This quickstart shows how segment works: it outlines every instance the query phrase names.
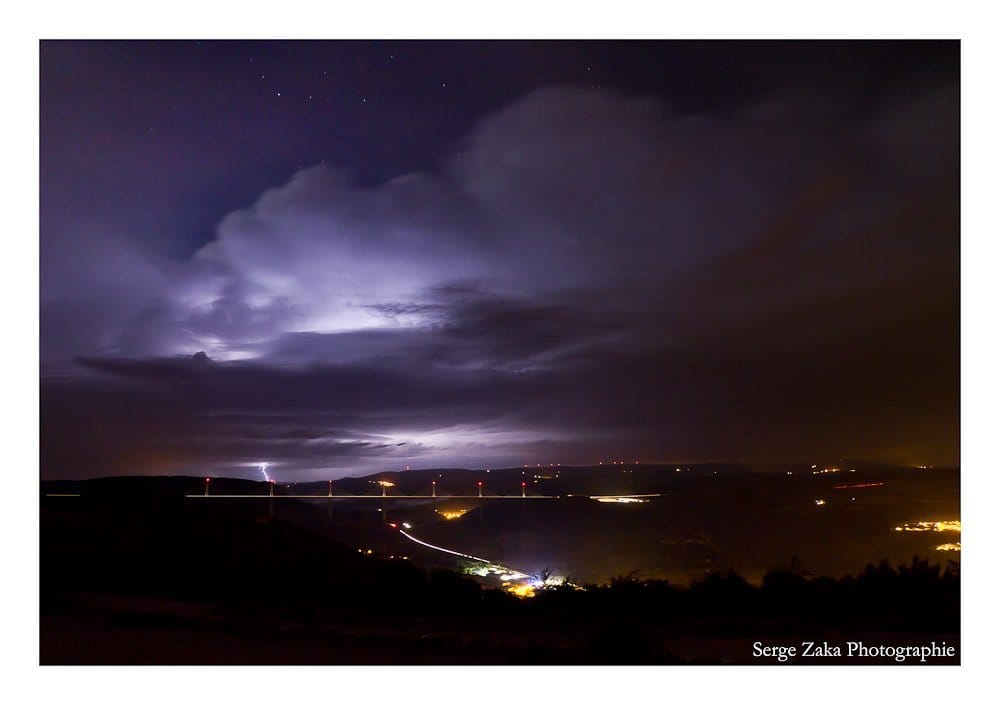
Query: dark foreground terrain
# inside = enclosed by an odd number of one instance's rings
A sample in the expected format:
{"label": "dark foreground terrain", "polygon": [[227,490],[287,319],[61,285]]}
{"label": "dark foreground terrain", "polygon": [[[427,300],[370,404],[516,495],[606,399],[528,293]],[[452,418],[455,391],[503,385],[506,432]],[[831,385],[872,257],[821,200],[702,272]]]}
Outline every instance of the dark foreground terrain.
{"label": "dark foreground terrain", "polygon": [[[883,563],[837,579],[806,575],[792,564],[752,584],[732,572],[711,573],[687,586],[623,575],[601,584],[540,590],[533,599],[521,599],[414,556],[371,555],[268,512],[265,503],[197,502],[122,480],[116,490],[84,497],[43,497],[41,511],[41,664],[593,664],[773,663],[777,660],[754,656],[754,644],[799,646],[803,640],[845,647],[848,641],[895,646],[946,642],[956,647],[956,657],[931,659],[929,663],[958,663],[959,579],[957,564],[915,559],[899,567]],[[892,658],[795,658],[785,663],[893,663]]]}

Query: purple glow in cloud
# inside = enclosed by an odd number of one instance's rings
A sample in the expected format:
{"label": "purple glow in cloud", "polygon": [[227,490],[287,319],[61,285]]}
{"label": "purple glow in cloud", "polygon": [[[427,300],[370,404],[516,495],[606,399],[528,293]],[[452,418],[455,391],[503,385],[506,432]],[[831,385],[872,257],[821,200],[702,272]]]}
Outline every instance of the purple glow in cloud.
{"label": "purple glow in cloud", "polygon": [[[408,465],[520,463],[527,454],[588,462],[613,445],[643,457],[767,458],[851,447],[859,454],[899,457],[915,452],[914,437],[940,449],[952,447],[951,429],[912,433],[934,425],[921,410],[895,431],[873,433],[865,420],[881,415],[881,399],[865,392],[875,379],[895,409],[924,394],[947,406],[954,391],[947,373],[954,351],[946,336],[953,318],[955,136],[941,120],[954,119],[955,92],[946,88],[919,97],[895,96],[869,118],[846,126],[783,95],[721,114],[677,113],[661,98],[627,97],[614,91],[550,88],[531,93],[481,120],[439,170],[410,174],[371,186],[327,165],[304,168],[221,221],[210,241],[181,262],[150,258],[127,305],[109,308],[102,343],[61,349],[85,357],[83,369],[104,385],[43,388],[43,400],[59,400],[48,420],[65,443],[50,452],[52,467],[71,462],[73,411],[97,405],[119,437],[146,434],[112,464],[118,468],[155,451],[169,467],[239,466],[251,457],[272,457],[291,472],[320,475]],[[68,287],[91,288],[93,276],[63,277],[60,257],[51,254],[52,275]],[[919,395],[908,379],[921,373],[926,383]],[[203,350],[211,360],[184,360]],[[122,272],[143,272],[125,261]]]}

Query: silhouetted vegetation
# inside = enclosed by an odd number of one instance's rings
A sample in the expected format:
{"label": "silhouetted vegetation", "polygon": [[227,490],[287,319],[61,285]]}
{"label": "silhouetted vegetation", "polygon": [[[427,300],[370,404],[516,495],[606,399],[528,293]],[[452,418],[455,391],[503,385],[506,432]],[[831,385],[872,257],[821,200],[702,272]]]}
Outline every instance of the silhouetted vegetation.
{"label": "silhouetted vegetation", "polygon": [[660,623],[723,618],[733,620],[781,620],[789,624],[804,623],[873,629],[914,630],[959,630],[959,566],[952,561],[943,567],[915,557],[911,564],[892,567],[886,562],[867,566],[861,573],[836,579],[825,577],[808,578],[789,570],[773,570],[766,574],[760,586],[753,585],[735,573],[713,573],[687,587],[680,587],[661,580],[641,580],[634,575],[618,576],[604,586],[590,585],[581,590],[565,587],[541,591],[535,601],[538,608],[564,611],[599,612],[634,616]]}

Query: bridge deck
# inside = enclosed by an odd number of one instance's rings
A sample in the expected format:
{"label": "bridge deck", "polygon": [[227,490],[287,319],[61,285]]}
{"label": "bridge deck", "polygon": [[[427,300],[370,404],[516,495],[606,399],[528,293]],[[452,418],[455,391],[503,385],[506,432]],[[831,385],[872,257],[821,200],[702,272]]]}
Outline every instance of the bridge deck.
{"label": "bridge deck", "polygon": [[184,497],[207,499],[230,498],[244,498],[267,499],[285,498],[302,499],[351,499],[384,500],[433,499],[466,499],[489,500],[507,499],[511,500],[536,499],[556,499],[559,497],[534,495],[525,496],[515,495],[487,495],[483,496],[473,495],[337,495],[290,495],[286,494],[266,495],[237,495],[229,494],[225,495],[217,494],[188,494]]}

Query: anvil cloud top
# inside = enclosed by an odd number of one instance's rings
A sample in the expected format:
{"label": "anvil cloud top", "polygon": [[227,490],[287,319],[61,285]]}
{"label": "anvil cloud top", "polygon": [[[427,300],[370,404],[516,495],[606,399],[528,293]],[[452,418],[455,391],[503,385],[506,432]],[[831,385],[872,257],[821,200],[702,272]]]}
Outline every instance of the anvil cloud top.
{"label": "anvil cloud top", "polygon": [[43,42],[41,46],[41,216],[42,472],[46,478],[132,473],[257,474],[264,461],[279,480],[354,474],[375,468],[594,462],[600,459],[789,461],[845,457],[918,464],[958,464],[959,307],[958,43],[949,42]]}

